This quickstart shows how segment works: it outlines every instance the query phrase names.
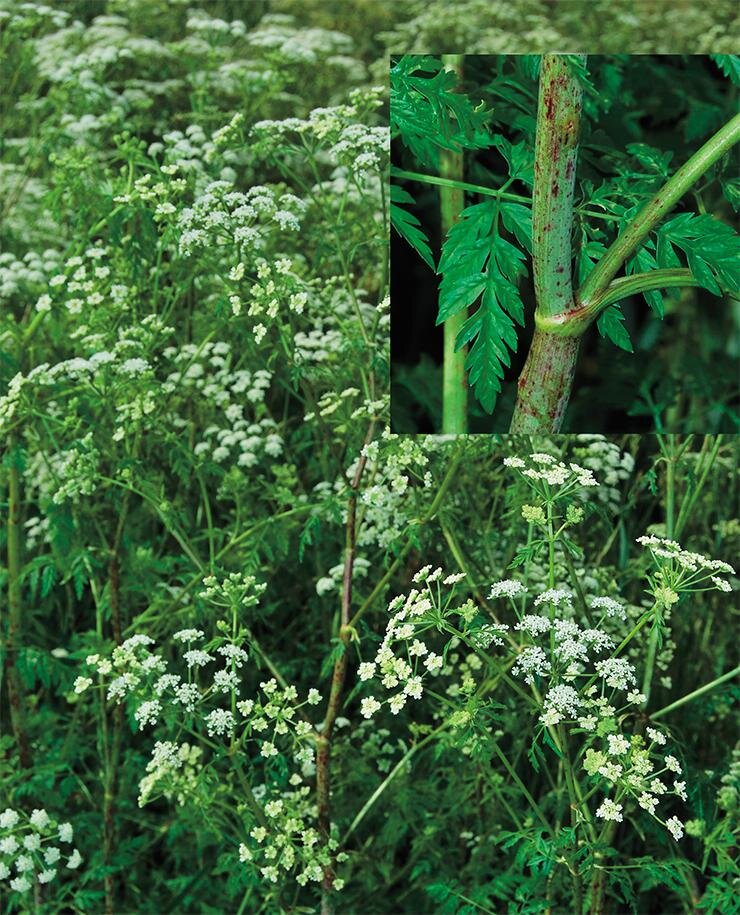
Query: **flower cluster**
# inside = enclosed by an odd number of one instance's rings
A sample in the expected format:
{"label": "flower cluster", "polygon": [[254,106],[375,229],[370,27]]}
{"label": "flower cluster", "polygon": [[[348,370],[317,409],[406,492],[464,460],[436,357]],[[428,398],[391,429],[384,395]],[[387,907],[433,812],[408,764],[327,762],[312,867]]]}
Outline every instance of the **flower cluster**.
{"label": "flower cluster", "polygon": [[361,715],[370,719],[386,703],[392,715],[397,715],[410,699],[419,700],[423,696],[425,680],[439,674],[445,663],[442,655],[430,649],[426,642],[418,637],[431,630],[444,631],[483,651],[493,644],[503,645],[502,637],[508,626],[489,623],[482,618],[470,600],[456,604],[457,585],[467,577],[462,573],[446,574],[439,568],[434,569],[428,565],[419,570],[414,577],[414,582],[420,586],[411,590],[407,595],[399,595],[389,605],[390,616],[383,639],[376,653],[374,661],[361,663],[357,672],[361,682],[377,679],[386,690],[393,693],[386,699],[380,700],[373,695],[367,696],[361,700]]}
{"label": "flower cluster", "polygon": [[[334,837],[323,843],[315,824],[315,808],[309,786],[301,785],[302,777],[294,773],[289,780],[291,788],[269,796],[264,786],[256,786],[254,796],[263,804],[264,817],[249,830],[247,840],[239,845],[239,858],[243,865],[256,869],[262,879],[271,883],[277,883],[283,873],[296,870],[296,880],[300,886],[321,882],[332,862],[343,863],[349,857],[343,852],[337,853],[338,843]],[[342,889],[345,880],[334,876],[332,888],[338,891]]]}
{"label": "flower cluster", "polygon": [[30,815],[7,807],[0,815],[0,881],[8,880],[11,889],[24,894],[39,884],[47,884],[55,878],[60,867],[73,870],[79,867],[82,857],[76,848],[62,850],[59,844],[69,846],[73,839],[73,827],[69,822],[60,823],[50,817],[45,809],[34,809]]}
{"label": "flower cluster", "polygon": [[595,487],[599,485],[590,470],[572,462],[566,465],[548,453],[532,453],[526,460],[516,456],[504,458],[504,466],[517,470],[540,496],[544,500],[552,499],[554,490],[561,499],[583,487]]}
{"label": "flower cluster", "polygon": [[677,602],[681,593],[712,590],[727,592],[732,591],[732,584],[720,575],[735,575],[733,567],[724,561],[709,559],[701,554],[684,550],[677,541],[650,535],[638,537],[637,542],[648,549],[656,569],[651,579],[651,591],[657,602],[668,607]]}
{"label": "flower cluster", "polygon": [[255,186],[244,192],[235,190],[231,181],[218,180],[209,183],[201,193],[197,195],[192,206],[180,209],[177,224],[180,234],[179,248],[186,258],[196,251],[214,245],[228,245],[231,250],[239,252],[241,258],[254,259],[265,250],[270,232],[297,232],[307,208],[306,202],[292,193],[284,192],[265,186]]}
{"label": "flower cluster", "polygon": [[659,815],[659,805],[674,796],[687,801],[686,783],[677,779],[682,773],[682,766],[674,755],[666,755],[656,749],[666,744],[666,736],[658,730],[648,726],[646,730],[646,739],[637,734],[629,738],[619,733],[611,732],[604,734],[602,749],[597,750],[593,746],[586,750],[583,760],[583,767],[589,776],[594,779],[606,782],[613,797],[605,797],[595,815],[606,820],[622,821],[624,805],[630,800],[667,829],[676,841],[683,836],[683,824],[676,816]]}

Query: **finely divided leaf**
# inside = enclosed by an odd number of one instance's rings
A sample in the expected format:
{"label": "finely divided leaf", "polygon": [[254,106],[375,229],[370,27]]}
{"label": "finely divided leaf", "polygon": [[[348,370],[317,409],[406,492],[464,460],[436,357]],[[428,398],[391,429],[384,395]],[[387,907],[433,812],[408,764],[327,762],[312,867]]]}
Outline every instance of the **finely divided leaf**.
{"label": "finely divided leaf", "polygon": [[464,93],[460,92],[457,75],[451,70],[444,69],[440,61],[432,57],[407,55],[401,58],[390,70],[390,120],[392,136],[398,136],[420,162],[435,168],[439,148],[457,151],[466,148],[486,148],[491,145],[487,127],[489,114],[482,101],[476,108]]}
{"label": "finely divided leaf", "polygon": [[610,340],[618,347],[628,352],[633,352],[633,347],[628,333],[624,325],[624,316],[618,305],[611,305],[604,310],[598,319],[597,326],[601,336]]}
{"label": "finely divided leaf", "polygon": [[501,202],[501,214],[504,226],[513,234],[521,246],[531,254],[532,250],[532,212],[530,208],[521,204]]}
{"label": "finely divided leaf", "polygon": [[469,373],[469,382],[484,409],[491,414],[500,389],[505,367],[510,365],[510,351],[516,351],[517,341],[515,323],[524,324],[523,305],[516,283],[525,270],[523,252],[498,235],[496,223],[497,204],[493,200],[467,207],[450,231],[444,244],[438,270],[441,275],[438,324],[472,305],[480,297],[478,308],[467,319],[456,340],[457,349],[473,340],[465,365]]}
{"label": "finely divided leaf", "polygon": [[707,214],[682,213],[664,224],[658,231],[658,261],[661,266],[676,266],[680,264],[672,246],[678,247],[684,252],[691,272],[700,284],[715,294],[720,294],[724,291],[740,292],[740,236],[728,225]]}
{"label": "finely divided leaf", "polygon": [[426,236],[421,229],[419,220],[412,214],[402,208],[399,204],[404,203],[413,205],[415,201],[409,193],[400,187],[392,184],[390,188],[390,214],[391,222],[396,231],[412,246],[427,264],[434,270],[435,268],[434,259]]}

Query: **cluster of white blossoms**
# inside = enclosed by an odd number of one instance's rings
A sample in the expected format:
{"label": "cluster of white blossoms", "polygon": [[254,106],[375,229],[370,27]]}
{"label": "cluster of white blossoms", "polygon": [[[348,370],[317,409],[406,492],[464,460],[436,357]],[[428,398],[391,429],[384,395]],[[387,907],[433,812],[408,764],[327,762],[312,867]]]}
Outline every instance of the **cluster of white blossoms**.
{"label": "cluster of white blossoms", "polygon": [[[242,672],[250,657],[242,645],[246,635],[225,621],[218,625],[219,631],[231,635],[215,637],[206,643],[203,629],[187,628],[173,634],[173,642],[182,647],[182,657],[187,673],[173,673],[167,661],[152,649],[155,640],[144,634],[136,634],[114,648],[109,658],[96,653],[86,657],[86,665],[105,680],[107,699],[118,703],[129,697],[135,701],[134,717],[140,730],[164,720],[170,722],[185,714],[196,716],[209,738],[253,740],[261,757],[269,759],[278,755],[278,739],[289,735],[300,762],[309,763],[313,758],[313,748],[306,745],[313,736],[313,728],[300,712],[301,707],[320,703],[320,694],[313,688],[299,704],[297,690],[291,685],[280,688],[274,678],[260,683],[262,698],[242,699]],[[208,576],[203,583],[202,596],[215,606],[231,610],[235,618],[239,611],[256,604],[265,587],[243,573],[232,573],[222,578]],[[151,766],[152,784],[161,779],[163,766],[171,775],[176,757],[174,745],[165,741]],[[84,692],[94,683],[91,677],[79,676],[73,685],[76,693]],[[220,704],[223,699],[229,703],[228,708]]]}
{"label": "cluster of white blossoms", "polygon": [[470,625],[478,613],[472,602],[455,603],[456,585],[467,577],[462,573],[446,574],[440,569],[428,565],[419,570],[412,580],[421,587],[414,588],[406,595],[399,595],[389,605],[390,616],[383,639],[373,661],[359,664],[358,675],[361,681],[377,680],[392,695],[381,700],[374,695],[367,696],[361,700],[361,714],[369,720],[386,703],[392,715],[397,715],[409,700],[421,700],[426,679],[439,675],[445,664],[443,656],[432,650],[419,636],[433,629],[453,633],[460,632],[446,620],[455,619],[463,628],[461,635],[472,645],[484,650],[492,644],[503,644],[501,637],[508,627],[486,623]]}
{"label": "cluster of white blossoms", "polygon": [[170,799],[174,798],[179,805],[183,805],[194,793],[198,785],[198,777],[201,767],[201,757],[203,752],[200,747],[185,742],[181,744],[166,740],[155,742],[151,757],[146,767],[147,774],[140,780],[138,802],[140,807],[161,796]]}
{"label": "cluster of white blossoms", "polygon": [[60,867],[75,870],[83,860],[77,848],[62,849],[60,845],[70,846],[73,839],[73,826],[68,822],[61,823],[50,817],[45,809],[34,809],[30,814],[7,807],[0,815],[0,881],[8,881],[11,889],[21,893],[27,892],[39,884],[47,884],[55,878]]}
{"label": "cluster of white blossoms", "polygon": [[675,756],[663,753],[657,749],[667,743],[666,735],[654,728],[646,727],[646,738],[635,734],[629,738],[617,732],[606,733],[602,740],[602,749],[587,748],[583,761],[583,768],[593,779],[606,781],[612,797],[605,797],[596,812],[597,817],[618,822],[623,821],[623,810],[626,802],[632,802],[664,826],[677,841],[683,834],[683,823],[675,816],[661,815],[660,805],[678,798],[685,802],[687,798],[686,783],[678,778],[683,772],[681,764]]}
{"label": "cluster of white blossoms", "polygon": [[[284,325],[289,332],[288,336],[292,338],[291,316],[301,316],[313,297],[311,285],[300,278],[293,260],[283,256],[272,263],[260,258],[256,261],[256,281],[252,282],[247,292],[246,315],[257,320],[253,327],[254,340],[259,344],[265,337],[269,327],[276,326],[282,330]],[[236,317],[241,314],[245,306],[242,282],[246,275],[246,265],[241,261],[229,271],[228,278],[231,291],[228,297],[232,312]],[[282,322],[275,322],[279,316]]]}
{"label": "cluster of white blossoms", "polygon": [[298,231],[308,206],[305,201],[293,194],[264,186],[255,186],[244,192],[235,190],[232,182],[220,180],[209,183],[201,193],[197,194],[191,206],[182,208],[177,216],[177,226],[180,232],[179,249],[184,256],[191,256],[195,251],[215,245],[228,245],[250,261],[258,256],[266,247],[269,238],[276,233]]}
{"label": "cluster of white blossoms", "polygon": [[[25,408],[32,407],[39,396],[39,388],[43,389],[45,399],[52,395],[60,400],[71,392],[79,397],[82,390],[94,397],[104,388],[111,403],[115,405],[120,426],[113,433],[114,440],[120,440],[130,424],[136,424],[154,411],[157,403],[156,389],[153,385],[153,365],[141,354],[147,343],[151,346],[153,340],[172,332],[172,328],[166,327],[157,316],[150,315],[143,318],[137,326],[117,329],[108,348],[100,348],[100,334],[86,334],[78,344],[81,350],[91,352],[85,356],[79,355],[53,364],[39,363],[26,374],[17,373],[9,384],[6,394],[0,398],[0,430]],[[83,326],[78,330],[88,330]]]}
{"label": "cluster of white blossoms", "polygon": [[[337,853],[338,841],[333,837],[324,843],[315,825],[316,811],[309,786],[301,785],[302,777],[295,772],[288,781],[292,788],[268,796],[264,786],[257,786],[253,792],[261,804],[265,816],[249,830],[247,839],[239,845],[239,860],[245,865],[255,870],[263,880],[276,884],[286,872],[296,871],[295,879],[300,886],[321,882],[332,862],[343,863],[349,857],[343,852]],[[334,876],[333,889],[340,891],[345,881]]]}
{"label": "cluster of white blossoms", "polygon": [[47,249],[41,252],[29,251],[20,258],[7,251],[0,253],[0,302],[6,302],[15,296],[23,294],[29,298],[38,296],[41,290],[47,288],[50,277],[59,274],[60,253],[54,249]]}
{"label": "cluster of white blossoms", "polygon": [[[314,149],[339,146],[331,159],[334,165],[340,164],[338,157],[345,157],[350,148],[373,155],[382,154],[388,155],[389,135],[387,128],[382,128],[384,135],[376,134],[377,129],[367,127],[363,122],[369,112],[378,107],[387,92],[382,86],[353,90],[350,94],[348,103],[313,109],[305,119],[293,117],[281,120],[262,120],[253,125],[251,135],[255,152],[270,155],[283,145],[300,145],[301,141]],[[347,130],[358,130],[357,134],[350,143]],[[367,134],[364,139],[360,139],[361,131]],[[350,160],[342,158],[345,164]]]}
{"label": "cluster of white blossoms", "polygon": [[114,261],[112,249],[98,242],[85,249],[82,253],[70,257],[65,261],[62,269],[48,279],[48,291],[39,298],[35,306],[37,311],[51,311],[53,307],[63,304],[69,314],[75,315],[85,314],[87,321],[93,315],[113,304],[119,309],[124,308],[135,291],[127,284],[120,281],[111,265]]}
{"label": "cluster of white blossoms", "polygon": [[591,470],[574,463],[565,464],[548,453],[534,453],[525,458],[514,456],[505,458],[503,462],[505,466],[517,470],[536,493],[546,500],[552,497],[555,489],[559,498],[569,495],[583,487],[595,487],[599,485]]}
{"label": "cluster of white blossoms", "polygon": [[732,591],[732,584],[721,575],[735,575],[735,570],[731,565],[723,561],[710,559],[698,553],[684,550],[677,541],[650,535],[638,537],[637,542],[649,550],[656,570],[651,579],[652,592],[656,600],[668,607],[678,601],[680,593],[713,590],[728,592]]}

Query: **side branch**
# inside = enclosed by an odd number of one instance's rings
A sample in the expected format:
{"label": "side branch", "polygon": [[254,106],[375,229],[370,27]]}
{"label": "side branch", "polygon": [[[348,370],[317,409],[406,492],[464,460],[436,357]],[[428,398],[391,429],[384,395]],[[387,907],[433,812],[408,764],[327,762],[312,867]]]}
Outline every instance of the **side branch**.
{"label": "side branch", "polygon": [[617,238],[584,282],[578,293],[578,299],[585,307],[599,300],[625,261],[639,246],[652,230],[701,176],[736,143],[740,141],[740,114],[738,114],[703,145],[663,186],[643,208]]}

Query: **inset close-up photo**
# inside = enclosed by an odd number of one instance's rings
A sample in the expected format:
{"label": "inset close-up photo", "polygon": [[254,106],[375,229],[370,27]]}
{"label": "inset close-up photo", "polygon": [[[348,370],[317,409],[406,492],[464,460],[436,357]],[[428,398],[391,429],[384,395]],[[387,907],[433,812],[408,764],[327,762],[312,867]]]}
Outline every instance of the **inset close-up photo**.
{"label": "inset close-up photo", "polygon": [[392,272],[391,277],[392,428],[399,433],[738,431],[740,238],[736,232],[740,192],[737,151],[740,132],[738,59],[729,55],[481,55],[394,56],[390,62]]}

